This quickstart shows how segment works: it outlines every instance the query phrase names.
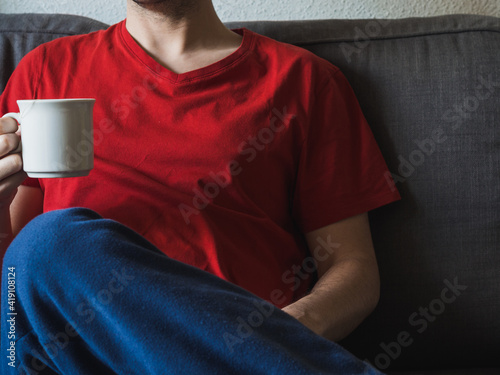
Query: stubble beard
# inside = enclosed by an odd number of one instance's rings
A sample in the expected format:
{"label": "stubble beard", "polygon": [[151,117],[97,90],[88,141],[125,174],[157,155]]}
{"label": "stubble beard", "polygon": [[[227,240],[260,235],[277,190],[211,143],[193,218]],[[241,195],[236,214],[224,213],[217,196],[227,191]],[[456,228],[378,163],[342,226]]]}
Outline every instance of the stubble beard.
{"label": "stubble beard", "polygon": [[200,2],[200,0],[131,0],[146,11],[152,12],[160,16],[165,16],[174,21],[180,20],[186,17],[196,9]]}

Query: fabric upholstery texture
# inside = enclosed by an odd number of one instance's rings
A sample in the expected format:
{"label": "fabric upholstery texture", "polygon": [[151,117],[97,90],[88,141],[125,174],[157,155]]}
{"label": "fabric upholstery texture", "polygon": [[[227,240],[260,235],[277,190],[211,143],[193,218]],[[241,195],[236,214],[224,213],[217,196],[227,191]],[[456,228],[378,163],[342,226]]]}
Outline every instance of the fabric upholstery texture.
{"label": "fabric upholstery texture", "polygon": [[[421,370],[464,369],[441,374],[498,374],[497,354],[500,349],[500,198],[500,34],[500,18],[480,16],[452,15],[438,17],[395,20],[339,20],[240,22],[226,24],[232,28],[244,27],[279,40],[306,48],[340,67],[352,85],[402,196],[403,200],[369,213],[373,238],[379,262],[382,285],[380,303],[374,313],[342,344],[356,355],[373,363],[384,371]],[[60,36],[89,32],[107,26],[96,21],[75,16],[53,15],[0,15],[0,92],[4,87],[8,76],[21,57],[36,45]]]}

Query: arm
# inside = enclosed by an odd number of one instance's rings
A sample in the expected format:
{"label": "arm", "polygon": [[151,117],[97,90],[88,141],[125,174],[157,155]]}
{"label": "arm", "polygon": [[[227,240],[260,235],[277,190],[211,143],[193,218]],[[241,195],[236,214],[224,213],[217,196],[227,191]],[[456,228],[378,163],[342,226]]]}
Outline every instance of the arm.
{"label": "arm", "polygon": [[[306,239],[317,264],[318,280],[310,294],[283,309],[287,313],[294,317],[318,334],[334,341],[340,340],[352,332],[373,310],[378,302],[380,283],[377,263],[373,247],[367,213],[348,218],[306,234]],[[319,245],[318,239],[339,244],[331,254],[326,257],[324,252],[313,252]]]}
{"label": "arm", "polygon": [[18,191],[10,207],[10,213],[13,236],[15,237],[26,224],[34,218],[43,213],[43,193],[40,188],[21,185],[18,189]]}
{"label": "arm", "polygon": [[43,194],[40,188],[24,186],[19,186],[10,206],[7,209],[3,208],[1,212],[2,218],[2,233],[6,233],[1,238],[0,248],[1,260],[3,256],[8,246],[13,239],[28,222],[38,215],[42,213],[43,205]]}
{"label": "arm", "polygon": [[[43,194],[40,188],[30,187],[21,185],[17,188],[17,192],[13,191],[14,196],[11,205],[4,204],[0,211],[0,234],[5,234],[0,237],[0,270],[3,270],[3,258],[8,247],[14,238],[19,232],[29,221],[42,212],[43,202]],[[20,177],[13,177],[19,179],[21,184],[27,175]],[[3,292],[0,290],[0,298]],[[25,173],[22,171],[17,173]]]}
{"label": "arm", "polygon": [[16,121],[10,118],[0,119],[0,260],[2,260],[4,254],[12,240],[22,228],[26,224],[37,215],[42,212],[43,193],[40,189],[20,185],[26,177],[26,173],[22,169],[22,159],[20,154],[19,137],[16,133],[18,129]]}

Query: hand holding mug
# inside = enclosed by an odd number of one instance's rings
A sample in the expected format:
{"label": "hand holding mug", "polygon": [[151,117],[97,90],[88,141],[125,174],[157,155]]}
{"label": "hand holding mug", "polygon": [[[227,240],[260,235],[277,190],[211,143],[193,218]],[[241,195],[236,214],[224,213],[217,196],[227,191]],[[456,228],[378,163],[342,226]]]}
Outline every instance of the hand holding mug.
{"label": "hand holding mug", "polygon": [[0,118],[0,206],[10,204],[17,188],[26,177],[26,172],[29,177],[38,178],[53,178],[87,176],[93,167],[94,154],[93,149],[93,106],[96,99],[38,99],[36,100],[17,100],[20,113],[9,113]]}
{"label": "hand holding mug", "polygon": [[15,119],[9,118],[0,118],[0,207],[9,206],[19,185],[25,180],[26,174],[23,169],[23,164],[21,154],[20,136],[18,132],[18,125]]}
{"label": "hand holding mug", "polygon": [[40,178],[78,177],[88,175],[93,166],[94,155],[93,150],[93,106],[96,99],[39,99],[37,100],[17,100],[20,113],[9,113],[3,116],[15,118],[20,125],[21,133],[23,168],[27,173],[29,177]]}

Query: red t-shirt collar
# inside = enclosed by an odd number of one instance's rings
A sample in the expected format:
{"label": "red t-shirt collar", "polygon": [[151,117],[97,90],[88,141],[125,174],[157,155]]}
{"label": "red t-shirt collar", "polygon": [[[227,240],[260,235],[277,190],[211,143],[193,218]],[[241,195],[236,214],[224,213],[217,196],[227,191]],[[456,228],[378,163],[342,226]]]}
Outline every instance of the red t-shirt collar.
{"label": "red t-shirt collar", "polygon": [[155,73],[167,79],[173,83],[179,83],[193,80],[193,79],[211,76],[227,69],[232,66],[245,55],[251,48],[254,38],[254,33],[245,28],[235,29],[231,30],[243,36],[243,38],[239,48],[231,54],[216,62],[205,67],[184,73],[179,74],[175,73],[161,65],[140,46],[134,39],[128,31],[126,27],[126,19],[118,24],[124,44],[132,54],[151,70]]}

